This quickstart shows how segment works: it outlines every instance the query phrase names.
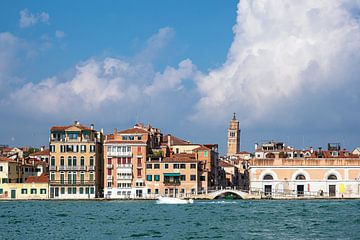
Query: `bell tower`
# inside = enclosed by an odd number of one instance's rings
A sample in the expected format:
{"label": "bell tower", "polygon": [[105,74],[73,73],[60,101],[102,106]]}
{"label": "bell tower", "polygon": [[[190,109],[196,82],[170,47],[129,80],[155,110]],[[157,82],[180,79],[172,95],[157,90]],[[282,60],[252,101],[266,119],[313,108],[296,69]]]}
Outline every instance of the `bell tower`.
{"label": "bell tower", "polygon": [[234,113],[233,117],[230,122],[230,125],[228,129],[227,142],[227,156],[235,155],[236,154],[240,152],[240,133],[239,122],[236,118],[236,113]]}

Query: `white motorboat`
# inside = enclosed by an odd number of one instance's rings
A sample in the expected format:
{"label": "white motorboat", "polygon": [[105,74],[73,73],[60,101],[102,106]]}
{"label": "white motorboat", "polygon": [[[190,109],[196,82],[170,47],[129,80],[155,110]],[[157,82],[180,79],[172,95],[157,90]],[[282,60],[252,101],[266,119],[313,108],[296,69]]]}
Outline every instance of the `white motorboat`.
{"label": "white motorboat", "polygon": [[157,201],[155,202],[158,204],[192,204],[194,202],[193,199],[185,200],[186,199],[181,199],[173,197],[159,197]]}

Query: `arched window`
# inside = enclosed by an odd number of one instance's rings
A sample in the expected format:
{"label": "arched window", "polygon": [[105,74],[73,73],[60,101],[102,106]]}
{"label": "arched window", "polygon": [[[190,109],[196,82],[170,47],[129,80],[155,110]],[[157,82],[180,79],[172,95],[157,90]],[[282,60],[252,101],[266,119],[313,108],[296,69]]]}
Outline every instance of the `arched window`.
{"label": "arched window", "polygon": [[263,180],[273,180],[273,176],[269,174],[266,174],[263,178]]}
{"label": "arched window", "polygon": [[265,156],[265,158],[275,158],[275,155],[274,154],[270,152],[271,153],[267,153]]}
{"label": "arched window", "polygon": [[306,180],[306,178],[303,174],[299,174],[296,176],[296,180]]}
{"label": "arched window", "polygon": [[334,174],[330,174],[327,179],[330,180],[337,180],[337,176]]}

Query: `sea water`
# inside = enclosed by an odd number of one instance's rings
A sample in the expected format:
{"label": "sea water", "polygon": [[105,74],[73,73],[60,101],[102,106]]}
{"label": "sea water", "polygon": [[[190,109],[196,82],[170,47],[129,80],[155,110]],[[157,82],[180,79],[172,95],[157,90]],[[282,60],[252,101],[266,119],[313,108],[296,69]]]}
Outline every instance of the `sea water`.
{"label": "sea water", "polygon": [[278,201],[264,200],[260,201],[230,200],[218,200],[216,201],[196,201],[192,204],[182,205],[160,205],[152,201],[16,201],[0,202],[0,239],[148,239],[152,238],[169,239],[300,239],[360,239],[360,200],[326,201],[295,200],[289,201]]}

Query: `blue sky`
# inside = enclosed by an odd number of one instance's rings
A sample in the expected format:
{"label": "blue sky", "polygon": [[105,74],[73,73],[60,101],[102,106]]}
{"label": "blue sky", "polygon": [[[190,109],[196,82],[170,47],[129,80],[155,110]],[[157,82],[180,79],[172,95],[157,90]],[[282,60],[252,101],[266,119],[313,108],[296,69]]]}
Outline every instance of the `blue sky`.
{"label": "blue sky", "polygon": [[359,81],[360,57],[359,2],[355,1],[344,1],[341,5],[335,1],[306,1],[295,3],[289,0],[281,1],[189,1],[107,1],[103,2],[67,1],[4,1],[0,10],[0,106],[3,110],[0,114],[1,132],[0,143],[12,145],[31,145],[36,146],[47,144],[50,126],[66,124],[78,120],[85,124],[95,123],[96,127],[111,132],[114,127],[121,129],[130,127],[138,120],[159,127],[165,133],[169,132],[194,142],[219,144],[221,152],[225,152],[227,126],[233,112],[237,112],[242,128],[242,147],[246,150],[253,150],[253,144],[262,140],[282,140],[299,148],[324,146],[329,142],[341,142],[344,147],[351,149],[359,144],[360,125],[359,116],[360,86]]}

